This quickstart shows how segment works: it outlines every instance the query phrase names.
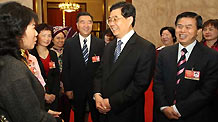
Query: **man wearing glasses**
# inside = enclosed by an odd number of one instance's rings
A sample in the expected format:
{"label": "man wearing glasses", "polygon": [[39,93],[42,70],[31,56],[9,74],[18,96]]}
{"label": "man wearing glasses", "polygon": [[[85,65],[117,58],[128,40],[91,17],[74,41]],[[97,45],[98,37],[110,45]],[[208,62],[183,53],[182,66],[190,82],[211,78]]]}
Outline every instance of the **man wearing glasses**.
{"label": "man wearing glasses", "polygon": [[107,22],[114,35],[116,36],[115,41],[113,41],[106,46],[104,52],[103,59],[94,81],[94,96],[96,103],[96,107],[100,113],[102,113],[100,118],[102,122],[144,122],[144,93],[148,87],[150,83],[152,77],[155,60],[155,48],[153,44],[139,36],[133,29],[135,22],[136,12],[135,8],[132,4],[125,2],[120,2],[113,5],[110,9],[110,15]]}

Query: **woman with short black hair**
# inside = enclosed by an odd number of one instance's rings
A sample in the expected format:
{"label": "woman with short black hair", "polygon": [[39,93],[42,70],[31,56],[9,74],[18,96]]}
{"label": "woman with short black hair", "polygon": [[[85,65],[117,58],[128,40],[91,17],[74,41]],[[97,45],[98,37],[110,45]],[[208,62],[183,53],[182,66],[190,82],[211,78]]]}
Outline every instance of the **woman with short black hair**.
{"label": "woman with short black hair", "polygon": [[28,50],[33,48],[35,44],[36,38],[38,34],[35,29],[35,25],[38,19],[36,14],[30,9],[16,2],[9,2],[2,5],[0,9],[0,85],[0,114],[2,114],[11,122],[56,122],[55,118],[44,110],[44,91],[43,87],[31,71],[27,63],[24,53],[21,53],[21,50]]}

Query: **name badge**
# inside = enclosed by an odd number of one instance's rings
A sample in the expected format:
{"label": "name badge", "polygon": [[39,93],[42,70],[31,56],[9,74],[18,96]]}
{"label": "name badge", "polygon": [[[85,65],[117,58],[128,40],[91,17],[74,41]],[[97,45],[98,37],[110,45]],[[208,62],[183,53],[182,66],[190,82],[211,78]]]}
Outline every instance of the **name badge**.
{"label": "name badge", "polygon": [[185,71],[185,78],[187,79],[196,80],[200,80],[200,71],[186,70]]}
{"label": "name badge", "polygon": [[100,62],[100,56],[93,56],[92,58],[92,62],[95,63],[96,62]]}
{"label": "name badge", "polygon": [[51,61],[50,63],[49,61],[49,69],[57,68],[55,66],[55,62]]}

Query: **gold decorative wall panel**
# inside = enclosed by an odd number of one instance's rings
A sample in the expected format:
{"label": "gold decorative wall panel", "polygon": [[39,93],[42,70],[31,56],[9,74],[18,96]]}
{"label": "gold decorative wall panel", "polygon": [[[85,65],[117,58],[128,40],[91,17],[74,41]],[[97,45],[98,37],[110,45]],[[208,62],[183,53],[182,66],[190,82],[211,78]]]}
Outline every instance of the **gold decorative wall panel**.
{"label": "gold decorative wall panel", "polygon": [[[174,28],[174,22],[177,15],[182,12],[187,11],[192,11],[197,13],[201,15],[202,16],[204,21],[205,21],[211,18],[217,18],[218,20],[218,0],[132,0],[132,3],[135,5],[137,13],[136,18],[136,24],[135,28],[136,32],[145,38],[152,42],[157,46],[158,46],[162,45],[160,41],[159,30],[164,26],[173,26]],[[199,35],[199,40],[201,37],[201,35]]]}

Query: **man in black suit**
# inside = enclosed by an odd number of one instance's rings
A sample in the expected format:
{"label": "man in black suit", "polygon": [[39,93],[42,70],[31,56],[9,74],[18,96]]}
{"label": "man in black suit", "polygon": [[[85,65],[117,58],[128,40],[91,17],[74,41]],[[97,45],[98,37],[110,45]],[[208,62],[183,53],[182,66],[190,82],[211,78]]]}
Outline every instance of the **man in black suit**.
{"label": "man in black suit", "polygon": [[125,2],[120,2],[113,5],[110,9],[110,15],[107,21],[108,24],[113,33],[116,37],[114,41],[110,42],[105,48],[102,62],[100,66],[94,81],[94,97],[96,101],[96,107],[101,114],[100,118],[102,122],[144,122],[144,93],[148,87],[150,83],[152,76],[154,67],[155,59],[155,48],[153,44],[139,36],[133,29],[135,22],[136,12],[135,8],[132,4]]}
{"label": "man in black suit", "polygon": [[92,118],[93,122],[98,122],[98,113],[99,113],[95,107],[95,102],[93,99],[92,89],[93,85],[93,81],[95,74],[96,71],[100,63],[102,54],[103,54],[104,45],[104,41],[99,39],[94,36],[90,34],[92,30],[93,20],[93,18],[89,13],[85,12],[80,12],[77,16],[77,29],[79,30],[79,34],[75,35],[74,37],[67,40],[66,41],[64,48],[63,59],[63,81],[65,90],[67,95],[69,99],[73,99],[74,101],[74,117],[75,122],[83,122],[88,119],[87,108],[87,103],[88,103]]}
{"label": "man in black suit", "polygon": [[156,67],[153,87],[154,93],[155,102],[154,113],[154,120],[158,122],[212,122],[213,118],[211,108],[211,102],[215,92],[217,85],[218,75],[218,53],[200,43],[195,39],[201,30],[202,24],[202,17],[192,12],[185,12],[178,15],[175,22],[176,28],[176,36],[179,43],[173,46],[167,47],[160,51],[158,58],[158,62]]}

